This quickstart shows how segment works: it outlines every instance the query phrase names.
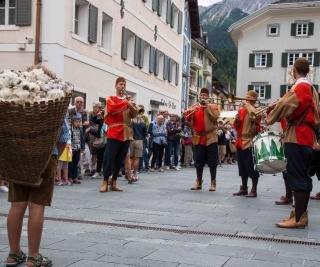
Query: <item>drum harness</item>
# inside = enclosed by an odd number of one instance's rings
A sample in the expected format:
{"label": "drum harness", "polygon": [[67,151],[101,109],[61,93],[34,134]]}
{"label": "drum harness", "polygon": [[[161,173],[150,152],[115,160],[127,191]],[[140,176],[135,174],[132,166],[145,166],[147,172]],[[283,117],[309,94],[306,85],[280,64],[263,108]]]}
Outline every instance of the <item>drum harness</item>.
{"label": "drum harness", "polygon": [[[307,122],[303,122],[304,119],[311,106],[312,102],[312,97],[310,101],[306,110],[297,116],[293,119],[289,120],[288,121],[286,128],[285,128],[282,136],[280,140],[281,142],[284,137],[286,133],[290,128],[290,127],[295,126],[307,126],[313,130],[314,132],[314,126]],[[313,95],[313,89],[312,85],[310,85],[311,91],[311,98]]]}

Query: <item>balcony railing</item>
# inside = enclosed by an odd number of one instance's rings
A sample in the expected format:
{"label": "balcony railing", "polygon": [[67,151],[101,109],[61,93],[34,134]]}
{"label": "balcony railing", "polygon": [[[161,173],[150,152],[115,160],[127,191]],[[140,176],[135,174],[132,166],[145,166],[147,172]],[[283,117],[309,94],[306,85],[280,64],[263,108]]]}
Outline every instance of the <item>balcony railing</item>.
{"label": "balcony railing", "polygon": [[196,94],[198,93],[196,84],[194,83],[192,83],[189,87],[190,93],[197,95]]}
{"label": "balcony railing", "polygon": [[208,64],[206,64],[205,66],[204,64],[203,74],[206,76],[211,76],[212,74],[212,66]]}
{"label": "balcony railing", "polygon": [[190,67],[192,68],[199,69],[203,68],[203,64],[202,60],[196,57],[191,57],[190,63]]}

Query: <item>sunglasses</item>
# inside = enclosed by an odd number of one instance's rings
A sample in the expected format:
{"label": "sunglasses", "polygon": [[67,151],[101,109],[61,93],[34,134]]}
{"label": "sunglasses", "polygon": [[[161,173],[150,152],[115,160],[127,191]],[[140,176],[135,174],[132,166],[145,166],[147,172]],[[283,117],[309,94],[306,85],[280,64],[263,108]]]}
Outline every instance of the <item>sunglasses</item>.
{"label": "sunglasses", "polygon": [[76,101],[76,103],[83,103],[83,101]]}

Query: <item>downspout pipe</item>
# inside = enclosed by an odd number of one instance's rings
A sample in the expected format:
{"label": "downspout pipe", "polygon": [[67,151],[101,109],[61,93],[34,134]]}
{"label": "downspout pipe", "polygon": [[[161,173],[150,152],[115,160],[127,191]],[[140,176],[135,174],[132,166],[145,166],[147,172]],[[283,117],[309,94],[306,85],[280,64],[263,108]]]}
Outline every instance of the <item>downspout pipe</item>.
{"label": "downspout pipe", "polygon": [[37,0],[36,17],[36,24],[35,41],[35,51],[34,64],[36,65],[40,63],[40,41],[41,23],[41,16],[42,4],[42,0]]}

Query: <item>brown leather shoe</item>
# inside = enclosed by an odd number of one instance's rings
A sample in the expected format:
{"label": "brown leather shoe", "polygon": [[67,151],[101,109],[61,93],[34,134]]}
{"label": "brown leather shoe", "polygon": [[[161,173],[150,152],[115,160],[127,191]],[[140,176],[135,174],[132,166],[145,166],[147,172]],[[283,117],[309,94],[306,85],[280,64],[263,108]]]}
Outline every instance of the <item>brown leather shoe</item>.
{"label": "brown leather shoe", "polygon": [[292,198],[288,198],[285,196],[281,196],[280,200],[279,201],[275,201],[275,204],[278,205],[289,205],[293,203],[293,199]]}
{"label": "brown leather shoe", "polygon": [[202,188],[202,181],[200,182],[197,178],[196,180],[196,184],[190,189],[193,190],[201,190]]}
{"label": "brown leather shoe", "polygon": [[209,187],[209,191],[216,191],[216,180],[212,180],[214,181],[211,181],[211,186]]}
{"label": "brown leather shoe", "polygon": [[276,226],[280,227],[281,228],[299,228],[304,229],[307,225],[308,227],[308,214],[307,212],[303,213],[303,214],[298,222],[296,222],[296,215],[292,216],[292,211],[289,218],[281,222],[277,223],[276,222]]}
{"label": "brown leather shoe", "polygon": [[315,200],[320,200],[320,192],[317,192],[319,193],[315,193],[317,194],[313,196],[310,196],[310,199]]}
{"label": "brown leather shoe", "polygon": [[108,184],[106,180],[103,180],[101,187],[99,191],[102,193],[109,191],[108,190]]}
{"label": "brown leather shoe", "polygon": [[232,194],[235,196],[241,196],[249,194],[248,193],[248,187],[244,188],[243,186],[240,186],[240,190],[237,192]]}
{"label": "brown leather shoe", "polygon": [[110,185],[110,190],[113,191],[117,191],[122,192],[123,191],[119,186],[118,188],[117,182],[118,181],[114,180],[112,181],[112,185]]}
{"label": "brown leather shoe", "polygon": [[246,195],[247,198],[253,198],[257,197],[257,192],[253,190],[251,190],[249,194]]}

